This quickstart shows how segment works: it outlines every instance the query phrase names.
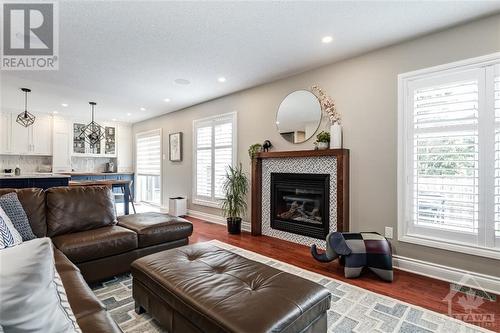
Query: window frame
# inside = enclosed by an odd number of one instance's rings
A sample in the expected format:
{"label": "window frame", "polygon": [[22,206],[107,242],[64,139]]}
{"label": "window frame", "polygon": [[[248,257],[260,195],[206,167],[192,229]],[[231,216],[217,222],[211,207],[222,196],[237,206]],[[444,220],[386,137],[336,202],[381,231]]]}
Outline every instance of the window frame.
{"label": "window frame", "polygon": [[[231,146],[232,150],[232,166],[234,167],[237,163],[237,111],[226,113],[194,120],[193,121],[193,162],[192,200],[193,204],[217,208],[221,208],[221,200],[215,197],[215,138],[214,123],[217,119],[224,118],[231,118],[228,122],[232,122],[232,142]],[[211,147],[205,149],[210,149],[212,153],[211,155],[212,159],[211,173],[212,181],[211,192],[212,192],[210,197],[202,196],[197,195],[197,154],[198,150],[197,143],[197,128],[202,126],[200,124],[211,123],[212,133]]]}
{"label": "window frame", "polygon": [[[496,259],[500,259],[500,247],[495,247],[495,238],[494,231],[492,238],[484,228],[488,223],[482,221],[493,220],[494,216],[494,198],[489,199],[488,194],[494,185],[489,179],[494,173],[494,164],[480,163],[486,161],[494,163],[494,157],[485,156],[485,152],[494,151],[494,112],[490,115],[481,109],[494,110],[494,98],[487,97],[489,86],[483,87],[486,81],[494,78],[494,65],[500,63],[500,52],[488,55],[414,71],[398,75],[398,145],[397,170],[398,241],[438,248]],[[477,126],[479,138],[479,228],[477,237],[483,245],[476,245],[460,240],[443,239],[438,232],[433,235],[426,235],[415,232],[412,221],[411,204],[414,198],[412,194],[413,183],[412,179],[413,153],[413,131],[413,98],[410,94],[412,85],[416,85],[419,80],[439,79],[445,77],[464,74],[462,73],[476,70],[482,75],[483,82],[479,81],[480,88],[479,95],[479,122]],[[492,116],[489,122],[483,118]]]}
{"label": "window frame", "polygon": [[160,202],[159,206],[162,207],[163,205],[164,192],[163,189],[164,163],[163,154],[163,128],[155,128],[155,129],[143,131],[135,133],[134,140],[134,165],[135,169],[134,176],[134,185],[135,183],[134,190],[135,188],[134,198],[137,198],[138,184],[138,177],[141,175],[148,175],[146,174],[139,174],[138,165],[138,161],[137,154],[138,156],[137,146],[138,138],[145,135],[158,132],[160,137],[160,173],[159,177],[160,189]]}

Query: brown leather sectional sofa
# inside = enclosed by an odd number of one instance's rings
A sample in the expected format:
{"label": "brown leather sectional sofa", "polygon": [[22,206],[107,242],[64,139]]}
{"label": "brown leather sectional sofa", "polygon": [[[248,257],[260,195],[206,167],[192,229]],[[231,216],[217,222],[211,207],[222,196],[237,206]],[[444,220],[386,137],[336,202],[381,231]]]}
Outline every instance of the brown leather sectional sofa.
{"label": "brown leather sectional sofa", "polygon": [[122,332],[106,311],[104,306],[96,297],[87,284],[130,271],[130,263],[140,257],[164,250],[188,244],[188,238],[192,233],[192,224],[186,220],[158,213],[148,213],[116,217],[112,194],[108,187],[57,187],[44,191],[40,189],[0,189],[0,196],[15,191],[25,210],[34,234],[38,237],[50,237],[55,245],[54,254],[56,268],[60,275],[72,309],[83,332]]}

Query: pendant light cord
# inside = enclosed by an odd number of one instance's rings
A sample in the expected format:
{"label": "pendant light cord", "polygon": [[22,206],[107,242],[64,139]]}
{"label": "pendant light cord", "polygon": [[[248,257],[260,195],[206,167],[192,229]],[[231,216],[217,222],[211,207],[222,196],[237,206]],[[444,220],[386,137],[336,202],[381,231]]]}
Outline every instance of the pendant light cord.
{"label": "pendant light cord", "polygon": [[26,90],[25,92],[25,117],[27,117],[27,96],[28,92]]}

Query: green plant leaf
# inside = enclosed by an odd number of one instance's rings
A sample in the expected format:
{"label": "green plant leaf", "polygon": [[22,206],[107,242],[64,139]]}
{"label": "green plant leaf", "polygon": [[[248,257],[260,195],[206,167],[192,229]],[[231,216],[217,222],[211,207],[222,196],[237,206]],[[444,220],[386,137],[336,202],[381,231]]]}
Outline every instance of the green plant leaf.
{"label": "green plant leaf", "polygon": [[225,193],[222,203],[221,208],[225,217],[235,218],[236,217],[242,217],[245,213],[247,209],[246,196],[248,192],[249,184],[248,179],[242,169],[242,164],[240,163],[237,167],[228,166],[223,185],[223,190]]}

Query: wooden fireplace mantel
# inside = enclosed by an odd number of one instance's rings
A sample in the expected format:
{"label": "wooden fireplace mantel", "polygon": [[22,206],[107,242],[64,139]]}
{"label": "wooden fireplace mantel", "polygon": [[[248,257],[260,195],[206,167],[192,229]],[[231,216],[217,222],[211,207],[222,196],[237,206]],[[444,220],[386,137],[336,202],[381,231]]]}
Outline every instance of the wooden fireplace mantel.
{"label": "wooden fireplace mantel", "polygon": [[329,149],[327,150],[311,150],[289,151],[267,152],[257,153],[252,161],[252,186],[251,221],[251,232],[253,236],[257,236],[261,235],[262,229],[262,160],[268,158],[290,158],[330,156],[335,156],[337,159],[337,231],[349,231],[349,149]]}

